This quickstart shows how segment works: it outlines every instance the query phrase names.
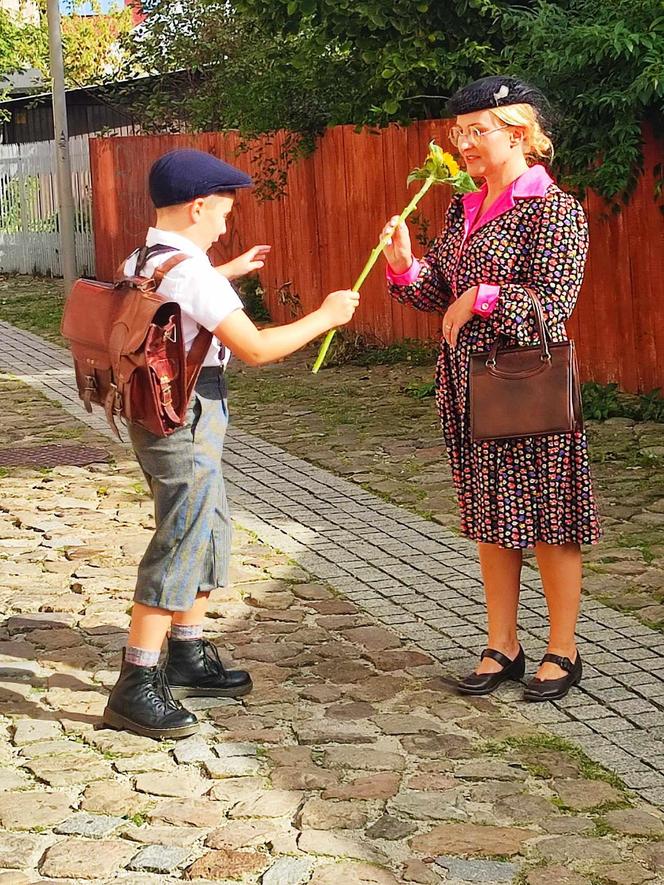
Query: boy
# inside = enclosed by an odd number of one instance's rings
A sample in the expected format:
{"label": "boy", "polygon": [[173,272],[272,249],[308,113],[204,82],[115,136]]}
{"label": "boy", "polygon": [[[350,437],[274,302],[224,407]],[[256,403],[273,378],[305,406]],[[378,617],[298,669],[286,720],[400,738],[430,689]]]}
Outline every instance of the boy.
{"label": "boy", "polygon": [[[155,227],[149,229],[145,244],[152,248],[143,267],[136,268],[137,254],[129,256],[124,273],[149,275],[170,256],[165,247],[189,256],[165,275],[158,292],[181,304],[185,345],[188,351],[201,325],[214,333],[189,409],[186,426],[167,437],[157,437],[137,425],[129,425],[130,440],[154,497],[156,529],[139,566],[130,629],[119,679],[112,690],[103,717],[104,724],[154,738],[179,738],[198,730],[197,718],[175,699],[192,696],[239,697],[252,689],[250,673],[225,669],[213,644],[202,638],[202,626],[210,590],[227,583],[231,528],[223,482],[221,454],[228,417],[224,372],[231,350],[250,365],[260,365],[286,356],[332,328],[349,322],[359,302],[358,294],[345,290],[329,294],[319,309],[288,325],[258,330],[242,309],[242,303],[227,279],[261,268],[269,247],[255,247],[222,267],[213,268],[206,253],[224,232],[237,190],[253,184],[248,175],[208,154],[193,150],[173,150],[156,161],[149,175],[149,190],[157,215]],[[159,652],[168,634],[168,661],[163,670],[158,667]]]}

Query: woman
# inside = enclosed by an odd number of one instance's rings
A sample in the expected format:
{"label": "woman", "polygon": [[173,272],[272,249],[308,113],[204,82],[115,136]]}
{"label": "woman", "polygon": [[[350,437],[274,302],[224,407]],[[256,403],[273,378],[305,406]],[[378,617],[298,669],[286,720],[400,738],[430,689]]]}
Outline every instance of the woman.
{"label": "woman", "polygon": [[479,192],[452,199],[443,231],[421,262],[413,258],[408,230],[394,216],[383,231],[392,238],[385,248],[390,294],[402,303],[443,314],[443,337],[436,375],[437,401],[460,508],[462,533],[477,542],[488,611],[488,644],[475,671],[458,683],[459,692],[475,695],[488,694],[504,681],[523,677],[526,659],[517,637],[517,617],[523,549],[534,548],[548,606],[550,625],[548,646],[535,677],[525,686],[524,698],[534,702],[561,698],[581,679],[582,665],[575,641],[582,572],[580,544],[595,543],[601,535],[591,484],[587,443],[584,432],[474,443],[470,439],[468,391],[470,353],[487,351],[500,334],[508,346],[537,344],[536,328],[527,287],[538,293],[553,341],[566,340],[564,323],[572,313],[582,280],[588,244],[587,224],[581,206],[572,196],[560,190],[538,160],[554,154],[544,120],[545,99],[538,90],[514,77],[485,77],[457,91],[448,104],[456,119],[450,135],[472,177],[484,181]]}

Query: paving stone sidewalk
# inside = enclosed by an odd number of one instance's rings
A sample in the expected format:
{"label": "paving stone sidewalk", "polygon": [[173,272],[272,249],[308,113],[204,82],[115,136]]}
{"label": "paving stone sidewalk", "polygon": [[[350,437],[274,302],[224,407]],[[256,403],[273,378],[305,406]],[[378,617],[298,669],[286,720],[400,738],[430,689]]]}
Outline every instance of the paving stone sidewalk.
{"label": "paving stone sidewalk", "polygon": [[[498,699],[463,700],[452,695],[448,676],[469,666],[482,642],[483,610],[472,550],[448,531],[391,505],[248,434],[231,433],[227,449],[228,475],[237,523],[232,589],[215,591],[206,630],[237,662],[247,662],[256,678],[256,691],[241,702],[192,701],[203,721],[201,736],[170,746],[96,728],[124,641],[136,563],[149,536],[152,510],[136,466],[117,445],[109,445],[116,462],[41,472],[14,468],[0,483],[0,599],[6,619],[0,630],[0,871],[0,882],[166,882],[180,879],[323,885],[408,882],[636,883],[664,881],[661,759],[663,752],[662,672],[647,679],[663,649],[661,635],[596,603],[586,607],[581,627],[589,678],[562,706],[528,707],[518,702],[518,689],[506,689]],[[6,368],[59,401],[78,418],[85,416],[72,392],[66,353],[4,326],[1,358]],[[80,427],[53,405],[12,382],[4,382],[2,446],[33,444],[44,440],[54,425]],[[534,575],[527,573],[522,622],[532,659],[538,657],[545,631],[544,611]],[[103,442],[90,426],[84,441]]]}

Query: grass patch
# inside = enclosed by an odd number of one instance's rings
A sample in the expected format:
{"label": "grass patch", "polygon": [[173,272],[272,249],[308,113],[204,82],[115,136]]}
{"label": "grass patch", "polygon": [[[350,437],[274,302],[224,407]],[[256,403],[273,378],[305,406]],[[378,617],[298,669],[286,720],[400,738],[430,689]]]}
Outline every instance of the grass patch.
{"label": "grass patch", "polygon": [[63,285],[62,281],[45,278],[37,278],[21,276],[11,276],[0,280],[0,319],[59,344],[64,344],[59,331],[64,303]]}
{"label": "grass patch", "polygon": [[435,396],[436,388],[436,382],[432,380],[421,383],[416,383],[408,385],[404,388],[404,392],[408,395],[416,399],[423,399]]}
{"label": "grass patch", "polygon": [[49,440],[79,439],[84,435],[86,428],[81,425],[77,426],[72,426],[55,429],[50,431],[45,438]]}
{"label": "grass patch", "polygon": [[609,825],[603,817],[598,817],[594,822],[595,828],[592,836],[599,838],[614,834],[615,830],[611,827]]}
{"label": "grass patch", "polygon": [[624,549],[634,549],[639,550],[645,563],[649,564],[656,558],[656,554],[652,551],[652,543],[660,544],[662,539],[655,534],[635,534],[633,535],[620,535],[612,542],[617,547]]}
{"label": "grass patch", "polygon": [[378,343],[362,335],[354,335],[340,330],[335,337],[326,365],[338,365],[349,364],[362,366],[391,365],[405,363],[414,366],[426,366],[435,364],[439,351],[439,347],[436,341],[423,341],[415,339],[406,339],[386,345]]}
{"label": "grass patch", "polygon": [[[483,752],[499,755],[505,755],[525,749],[534,750],[549,750],[565,754],[574,761],[581,777],[590,780],[600,780],[609,784],[624,794],[628,792],[626,785],[617,775],[591,759],[578,747],[565,739],[552,735],[534,735],[521,737],[510,737],[501,741],[485,742],[482,746]],[[529,763],[524,763],[525,767],[530,770]],[[600,810],[608,810],[605,806],[601,806]]]}

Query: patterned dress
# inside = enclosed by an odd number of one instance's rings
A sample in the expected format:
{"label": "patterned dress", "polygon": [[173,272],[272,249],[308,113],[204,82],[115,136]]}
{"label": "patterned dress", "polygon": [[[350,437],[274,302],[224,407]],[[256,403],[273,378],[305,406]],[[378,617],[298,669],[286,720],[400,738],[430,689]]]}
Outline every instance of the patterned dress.
{"label": "patterned dress", "polygon": [[522,200],[511,197],[498,215],[493,207],[475,225],[466,215],[471,199],[454,196],[441,234],[424,257],[417,277],[411,284],[389,284],[391,296],[420,310],[444,313],[455,296],[480,283],[498,294],[493,311],[487,316],[476,315],[460,330],[457,347],[453,351],[443,339],[436,373],[437,403],[461,513],[461,530],[468,538],[509,548],[529,548],[536,544],[595,543],[601,534],[592,488],[587,441],[585,432],[472,443],[470,433],[469,406],[469,355],[488,350],[500,333],[508,346],[538,344],[535,322],[525,285],[536,291],[545,310],[548,328],[554,341],[566,340],[565,322],[573,310],[582,281],[588,245],[587,223],[581,205],[547,178],[540,193],[529,193]]}

